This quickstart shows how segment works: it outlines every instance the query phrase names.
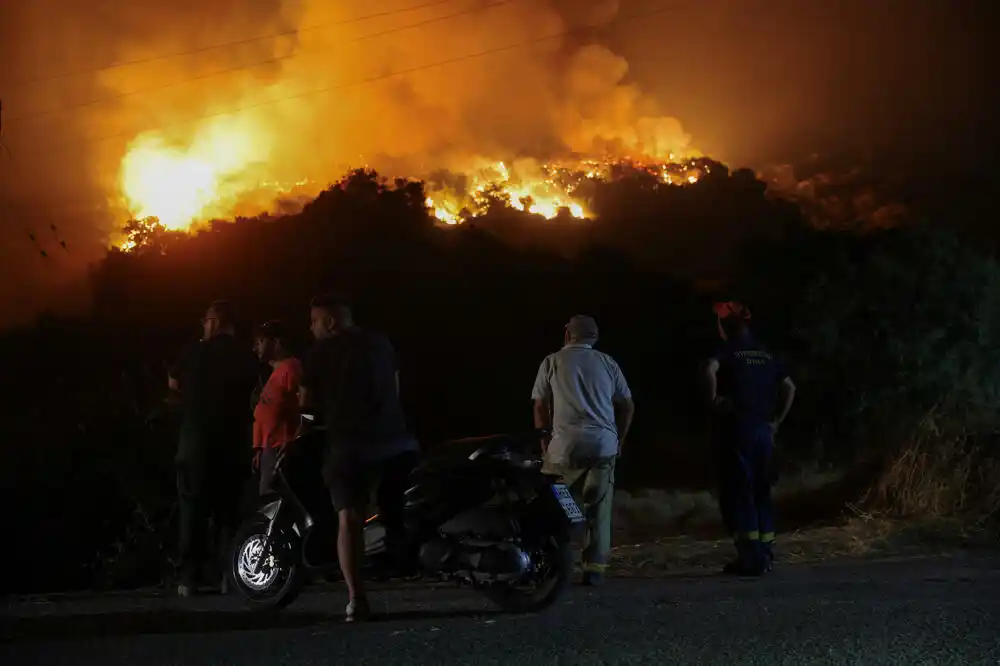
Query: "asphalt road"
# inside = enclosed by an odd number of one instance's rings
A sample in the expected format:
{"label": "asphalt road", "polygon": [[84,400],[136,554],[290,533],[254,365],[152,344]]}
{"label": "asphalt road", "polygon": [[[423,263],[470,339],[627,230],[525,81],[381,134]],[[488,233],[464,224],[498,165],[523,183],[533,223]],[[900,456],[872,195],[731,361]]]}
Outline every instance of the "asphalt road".
{"label": "asphalt road", "polygon": [[346,599],[338,588],[314,589],[277,617],[259,618],[245,612],[235,598],[214,596],[183,600],[147,594],[20,600],[9,604],[0,652],[1,664],[101,664],[183,665],[374,664],[389,666],[408,664],[557,664],[579,666],[594,664],[795,664],[906,664],[1000,664],[1000,558],[965,554],[937,559],[783,568],[763,580],[728,579],[712,575],[681,575],[652,580],[611,579],[601,589],[574,588],[561,604],[540,615],[516,616],[498,614],[474,592],[443,586],[409,585],[380,589],[372,602],[383,618],[364,625],[343,625],[338,620]]}

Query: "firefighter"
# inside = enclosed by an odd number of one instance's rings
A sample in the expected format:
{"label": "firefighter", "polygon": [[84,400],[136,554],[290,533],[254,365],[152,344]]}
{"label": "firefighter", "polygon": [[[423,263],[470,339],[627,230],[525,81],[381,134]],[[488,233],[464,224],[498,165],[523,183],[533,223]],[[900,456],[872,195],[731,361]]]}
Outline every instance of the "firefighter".
{"label": "firefighter", "polygon": [[725,302],[714,305],[721,342],[716,352],[705,363],[703,369],[706,397],[713,413],[713,435],[720,476],[719,500],[723,521],[734,534],[737,557],[723,569],[726,573],[759,576],[772,568],[775,520],[771,489],[771,465],[774,437],[791,408],[795,394],[795,386],[784,367],[752,336],[750,310],[738,302]]}

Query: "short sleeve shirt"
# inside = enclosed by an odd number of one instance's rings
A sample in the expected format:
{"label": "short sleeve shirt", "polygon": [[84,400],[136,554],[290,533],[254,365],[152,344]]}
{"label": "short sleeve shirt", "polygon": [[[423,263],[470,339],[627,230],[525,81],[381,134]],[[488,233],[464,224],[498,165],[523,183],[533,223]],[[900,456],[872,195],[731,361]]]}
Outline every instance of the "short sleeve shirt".
{"label": "short sleeve shirt", "polygon": [[322,405],[322,415],[331,445],[353,449],[363,459],[381,459],[417,446],[409,433],[397,389],[397,364],[395,352],[389,340],[382,334],[354,326],[328,339],[319,341],[312,347],[303,360],[302,386],[316,393],[317,404]]}
{"label": "short sleeve shirt", "polygon": [[570,344],[544,358],[538,370],[532,392],[532,400],[545,400],[552,405],[553,431],[548,453],[549,461],[556,464],[571,463],[575,459],[589,459],[617,455],[619,443],[613,404],[631,399],[631,391],[620,368],[613,358],[585,344]]}
{"label": "short sleeve shirt", "polygon": [[254,412],[253,446],[257,448],[272,448],[282,446],[295,438],[299,424],[299,405],[298,392],[302,369],[300,361],[293,357],[281,361],[277,363],[262,391]]}

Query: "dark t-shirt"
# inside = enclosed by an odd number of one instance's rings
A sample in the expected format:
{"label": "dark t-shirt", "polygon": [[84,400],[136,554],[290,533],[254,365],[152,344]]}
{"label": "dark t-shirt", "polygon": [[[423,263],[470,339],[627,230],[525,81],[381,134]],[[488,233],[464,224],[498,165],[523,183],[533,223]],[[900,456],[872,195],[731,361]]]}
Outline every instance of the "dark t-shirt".
{"label": "dark t-shirt", "polygon": [[748,424],[767,423],[774,419],[778,386],[788,375],[784,365],[762,346],[758,344],[749,333],[739,338],[725,342],[712,357],[719,362],[718,383],[718,394],[732,402],[736,419],[740,422]]}
{"label": "dark t-shirt", "polygon": [[259,360],[248,347],[229,335],[221,335],[190,345],[170,370],[170,375],[178,380],[179,384],[183,422],[185,427],[205,431],[236,433],[249,426],[252,415],[250,397],[258,381],[260,366]]}
{"label": "dark t-shirt", "polygon": [[384,335],[354,326],[326,340],[318,341],[303,358],[302,386],[314,393],[315,404],[322,406],[322,417],[327,427],[330,444],[340,449],[349,449],[364,461],[376,461],[416,447],[416,443],[408,432],[396,385],[397,361],[392,345]]}

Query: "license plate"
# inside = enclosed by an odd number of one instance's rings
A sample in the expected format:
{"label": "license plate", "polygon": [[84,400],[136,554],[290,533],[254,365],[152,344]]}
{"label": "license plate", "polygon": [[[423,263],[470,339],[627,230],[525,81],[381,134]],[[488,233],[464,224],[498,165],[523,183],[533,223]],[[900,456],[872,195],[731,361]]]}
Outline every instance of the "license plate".
{"label": "license plate", "polygon": [[584,521],[584,516],[579,507],[573,498],[569,490],[565,484],[553,484],[552,489],[562,509],[571,523],[578,523]]}

